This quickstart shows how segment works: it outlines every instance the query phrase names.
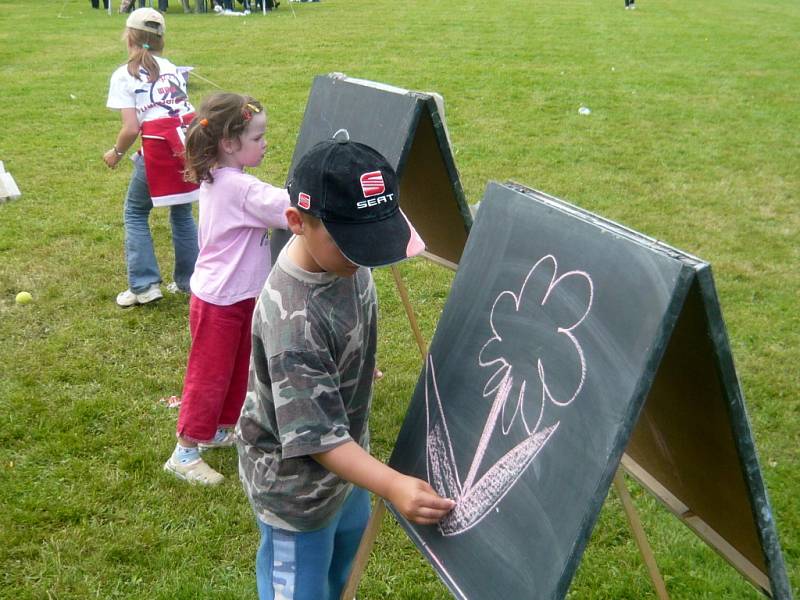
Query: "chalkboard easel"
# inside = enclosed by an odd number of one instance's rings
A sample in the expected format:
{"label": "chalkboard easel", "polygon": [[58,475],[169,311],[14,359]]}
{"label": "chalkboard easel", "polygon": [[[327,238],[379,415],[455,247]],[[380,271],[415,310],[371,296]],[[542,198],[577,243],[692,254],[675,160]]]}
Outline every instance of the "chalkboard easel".
{"label": "chalkboard easel", "polygon": [[564,599],[620,462],[644,486],[767,597],[790,600],[792,596],[710,268],[705,261],[553,197],[520,185],[491,183],[486,190],[389,464],[402,472],[425,479],[442,494],[457,500],[455,509],[436,527],[415,526],[392,512],[456,598],[521,598]]}
{"label": "chalkboard easel", "polygon": [[[400,205],[427,245],[424,256],[435,263],[455,269],[460,259],[472,221],[455,164],[444,116],[444,102],[436,93],[414,91],[367,80],[348,77],[340,72],[315,77],[309,96],[289,172],[289,177],[302,156],[318,142],[331,138],[338,129],[346,129],[352,140],[369,145],[382,153],[398,174],[400,185]],[[271,238],[272,257],[276,258],[289,237],[285,232],[276,231]]]}

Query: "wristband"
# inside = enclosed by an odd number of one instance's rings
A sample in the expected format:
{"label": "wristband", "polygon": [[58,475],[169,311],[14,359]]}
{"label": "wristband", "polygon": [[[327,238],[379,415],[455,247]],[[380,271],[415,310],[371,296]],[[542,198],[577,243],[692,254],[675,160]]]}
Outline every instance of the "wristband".
{"label": "wristband", "polygon": [[120,158],[124,156],[125,154],[124,152],[120,152],[115,145],[112,148],[116,156]]}

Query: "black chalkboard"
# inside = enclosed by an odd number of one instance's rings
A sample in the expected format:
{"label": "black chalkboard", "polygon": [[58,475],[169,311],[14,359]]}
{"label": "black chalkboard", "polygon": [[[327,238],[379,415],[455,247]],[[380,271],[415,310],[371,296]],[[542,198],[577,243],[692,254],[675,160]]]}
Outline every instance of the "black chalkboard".
{"label": "black chalkboard", "polygon": [[[746,561],[735,565],[765,592],[783,600],[791,595],[716,297],[708,263],[537,191],[515,185],[488,185],[390,462],[398,470],[428,480],[438,491],[459,501],[455,510],[437,527],[415,526],[395,515],[456,597],[479,599],[564,598],[618,465],[633,436],[630,466],[668,503],[679,498],[707,530],[704,539],[716,546],[733,545]],[[692,440],[689,453],[668,464],[664,457],[685,429],[701,439]],[[683,482],[681,473],[698,473],[689,461],[711,470],[723,454],[725,475]],[[708,409],[693,393],[675,403],[683,412],[670,411],[670,399],[690,388],[695,377],[702,393],[715,393]],[[714,420],[710,428],[715,446],[705,447],[700,426],[708,411]],[[719,482],[736,484],[728,490],[707,489]],[[724,506],[722,519],[712,514]]]}
{"label": "black chalkboard", "polygon": [[[317,143],[329,138],[339,129],[348,129],[351,139],[371,146],[383,154],[398,174],[400,182],[400,205],[425,242],[427,257],[454,269],[458,264],[472,221],[455,164],[444,119],[442,98],[433,93],[417,92],[335,73],[314,78],[288,177],[302,156]],[[273,258],[277,256],[288,236],[279,234],[274,235],[271,246]]]}

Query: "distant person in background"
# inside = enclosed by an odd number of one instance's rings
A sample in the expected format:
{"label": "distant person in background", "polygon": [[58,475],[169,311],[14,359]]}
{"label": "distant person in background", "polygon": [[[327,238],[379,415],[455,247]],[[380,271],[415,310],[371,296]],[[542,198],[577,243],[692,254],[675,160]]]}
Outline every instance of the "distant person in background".
{"label": "distant person in background", "polygon": [[634,0],[625,0],[625,9],[628,10],[632,10],[636,8]]}
{"label": "distant person in background", "polygon": [[[91,0],[91,5],[93,9],[99,9],[99,0]],[[103,3],[104,9],[108,9],[108,1],[110,0],[103,0]]]}
{"label": "distant person in background", "polygon": [[199,205],[199,229],[200,251],[191,281],[190,322],[191,344],[177,425],[177,443],[163,470],[190,484],[218,485],[224,478],[201,458],[200,449],[233,447],[233,427],[238,419],[247,389],[251,343],[251,321],[256,300],[270,271],[271,261],[268,232],[270,228],[287,228],[285,212],[289,205],[288,192],[264,182],[244,172],[244,168],[260,166],[266,151],[266,111],[253,97],[217,92],[204,101],[186,135],[187,176],[201,183]]}
{"label": "distant person in background", "polygon": [[168,206],[175,254],[174,282],[166,288],[171,291],[188,293],[198,251],[197,229],[192,212],[192,202],[197,201],[199,185],[184,181],[184,129],[194,117],[194,108],[189,102],[184,78],[175,65],[161,56],[164,45],[165,20],[162,14],[151,8],[139,8],[128,16],[124,38],[128,48],[128,61],[112,74],[106,106],[121,112],[122,126],[112,148],[102,157],[109,168],[115,168],[142,133],[142,149],[133,156],[133,172],[124,205],[125,248],[128,288],[116,296],[116,303],[124,308],[156,301],[163,297],[160,287],[162,280],[154,249],[149,223],[149,215],[154,206]]}
{"label": "distant person in background", "polygon": [[[119,13],[131,12],[134,8],[136,4],[136,0],[121,0],[119,9]],[[138,4],[139,8],[144,8],[147,0],[138,0]],[[162,12],[166,12],[165,8]]]}
{"label": "distant person in background", "polygon": [[240,15],[242,14],[247,15],[251,14],[252,8],[251,0],[238,0],[239,4],[241,4],[243,9],[242,13],[237,12],[235,9],[233,0],[220,0],[214,0],[214,6],[213,10],[217,13],[228,15]]}

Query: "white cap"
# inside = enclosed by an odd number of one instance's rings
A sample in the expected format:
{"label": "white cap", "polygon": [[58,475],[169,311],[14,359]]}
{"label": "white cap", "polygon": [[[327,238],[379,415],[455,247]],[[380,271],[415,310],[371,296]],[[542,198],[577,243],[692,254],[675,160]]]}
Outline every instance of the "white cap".
{"label": "white cap", "polygon": [[165,21],[163,15],[158,11],[152,8],[144,7],[135,10],[130,14],[126,22],[126,27],[149,32],[161,36],[165,33]]}

